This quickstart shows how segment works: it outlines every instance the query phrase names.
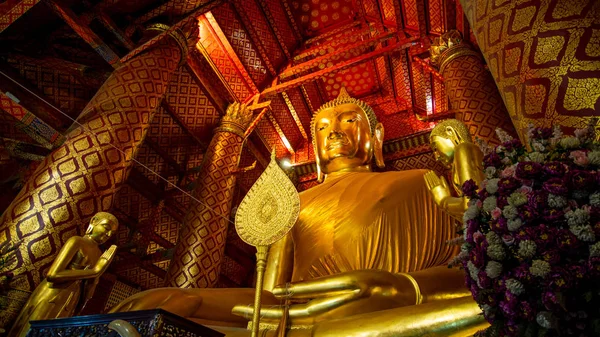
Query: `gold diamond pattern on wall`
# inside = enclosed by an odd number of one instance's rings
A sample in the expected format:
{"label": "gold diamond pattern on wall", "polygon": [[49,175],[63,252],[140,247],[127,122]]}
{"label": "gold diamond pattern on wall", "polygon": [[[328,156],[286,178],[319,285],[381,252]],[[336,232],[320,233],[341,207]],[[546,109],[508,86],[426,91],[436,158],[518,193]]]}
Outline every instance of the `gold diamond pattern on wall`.
{"label": "gold diamond pattern on wall", "polygon": [[114,195],[125,180],[133,157],[165,92],[166,86],[180,59],[181,52],[174,39],[167,38],[150,50],[134,58],[115,71],[85,108],[79,121],[85,126],[75,128],[68,136],[64,144],[47,156],[0,219],[0,242],[24,240],[17,254],[17,261],[8,268],[18,279],[16,287],[31,292],[44,276],[44,272],[67,239],[82,232],[92,215],[99,211],[109,211],[113,202]]}
{"label": "gold diamond pattern on wall", "polygon": [[557,0],[486,2],[470,0],[460,0],[480,47],[488,63],[489,67],[516,127],[522,134],[529,123],[545,127],[560,125],[567,130],[584,126],[586,117],[597,116],[600,112],[600,31],[600,2],[593,0]]}

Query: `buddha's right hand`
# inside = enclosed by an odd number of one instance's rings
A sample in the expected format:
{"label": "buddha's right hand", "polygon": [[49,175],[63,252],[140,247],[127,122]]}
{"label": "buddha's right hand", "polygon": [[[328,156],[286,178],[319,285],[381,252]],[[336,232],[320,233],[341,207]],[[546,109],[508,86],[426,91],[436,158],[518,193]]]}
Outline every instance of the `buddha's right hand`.
{"label": "buddha's right hand", "polygon": [[[400,277],[388,272],[372,270],[358,270],[291,284],[274,288],[273,293],[277,298],[295,300],[310,299],[306,303],[290,305],[289,316],[293,324],[313,324],[322,320],[343,317],[408,305],[415,303],[415,297],[414,286],[404,277]],[[261,321],[266,322],[276,323],[283,315],[283,307],[266,307],[261,309]],[[235,306],[232,313],[239,316],[251,317],[254,309],[249,306]]]}

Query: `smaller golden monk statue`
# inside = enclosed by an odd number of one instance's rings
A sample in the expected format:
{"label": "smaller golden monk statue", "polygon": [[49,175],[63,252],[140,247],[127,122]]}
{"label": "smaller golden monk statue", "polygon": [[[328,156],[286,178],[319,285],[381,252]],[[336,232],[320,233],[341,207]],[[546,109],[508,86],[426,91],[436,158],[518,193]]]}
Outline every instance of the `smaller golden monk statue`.
{"label": "smaller golden monk statue", "polygon": [[13,337],[25,337],[29,329],[31,320],[41,320],[68,317],[72,316],[76,311],[81,309],[92,296],[101,275],[106,271],[116,252],[116,245],[112,245],[103,254],[98,245],[105,243],[118,230],[118,220],[114,215],[104,212],[98,212],[92,218],[84,236],[76,236],[69,238],[61,249],[49,270],[46,277],[33,292],[24,306],[8,336]]}
{"label": "smaller golden monk statue", "polygon": [[462,221],[462,217],[468,206],[468,200],[463,195],[461,188],[465,181],[472,179],[478,186],[484,178],[483,169],[483,154],[477,145],[473,143],[468,130],[465,124],[455,119],[450,119],[442,122],[435,126],[430,135],[430,143],[437,161],[438,161],[451,171],[452,178],[452,187],[458,196],[453,196],[451,189],[445,177],[438,177],[434,171],[427,172],[424,177],[428,188],[436,204],[446,211],[449,214],[455,218]]}

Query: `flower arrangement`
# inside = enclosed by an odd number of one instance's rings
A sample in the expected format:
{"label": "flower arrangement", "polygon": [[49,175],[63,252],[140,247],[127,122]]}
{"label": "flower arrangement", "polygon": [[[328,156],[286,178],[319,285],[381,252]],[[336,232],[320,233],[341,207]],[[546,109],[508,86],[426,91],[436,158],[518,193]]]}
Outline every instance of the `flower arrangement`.
{"label": "flower arrangement", "polygon": [[575,136],[563,136],[559,126],[553,129],[529,127],[530,150],[501,130],[496,130],[502,144],[494,148],[483,146],[485,179],[479,187],[470,179],[462,185],[463,194],[469,198],[469,206],[463,217],[463,241],[460,254],[455,261],[461,262],[466,272],[466,283],[491,326],[478,336],[600,336],[600,229],[600,143],[594,140],[594,119],[588,128],[575,130]]}

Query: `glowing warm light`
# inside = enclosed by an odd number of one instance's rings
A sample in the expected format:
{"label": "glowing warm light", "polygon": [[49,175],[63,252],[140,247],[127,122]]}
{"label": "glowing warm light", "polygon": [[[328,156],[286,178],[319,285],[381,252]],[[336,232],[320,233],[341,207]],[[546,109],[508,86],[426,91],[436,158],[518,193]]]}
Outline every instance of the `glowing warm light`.
{"label": "glowing warm light", "polygon": [[292,167],[292,164],[289,159],[285,158],[283,159],[282,159],[280,163],[284,168],[288,168]]}

